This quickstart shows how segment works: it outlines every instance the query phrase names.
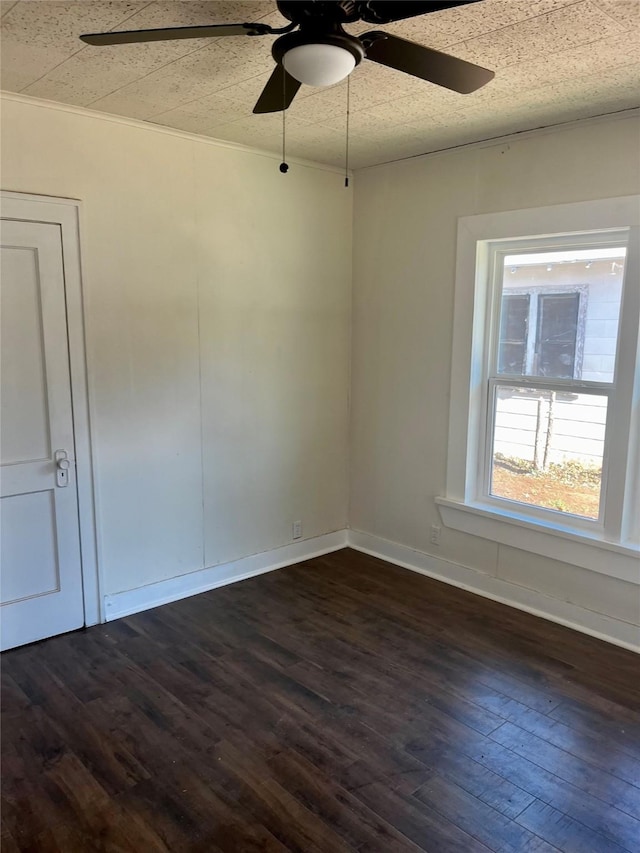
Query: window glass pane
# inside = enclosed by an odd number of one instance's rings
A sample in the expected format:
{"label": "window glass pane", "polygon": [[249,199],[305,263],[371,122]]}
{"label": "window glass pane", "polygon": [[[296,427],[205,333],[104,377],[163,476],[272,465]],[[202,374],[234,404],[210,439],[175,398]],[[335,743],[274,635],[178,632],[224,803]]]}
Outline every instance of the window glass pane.
{"label": "window glass pane", "polygon": [[509,294],[503,294],[501,312],[501,322],[498,361],[498,373],[520,374],[524,373],[525,365],[530,296],[526,294],[521,295]]}
{"label": "window glass pane", "polygon": [[578,323],[579,293],[568,293],[564,294],[540,294],[538,305],[538,327],[536,337],[535,370],[536,375],[547,376],[558,378],[574,378],[576,370],[575,358]]}
{"label": "window glass pane", "polygon": [[504,258],[502,292],[497,360],[497,373],[606,382],[613,382],[626,247],[615,248],[528,252],[509,255]]}
{"label": "window glass pane", "polygon": [[530,505],[594,519],[599,517],[603,455],[608,400],[606,396],[523,388],[512,385],[501,385],[496,388],[494,403],[494,427],[492,451],[491,495]]}

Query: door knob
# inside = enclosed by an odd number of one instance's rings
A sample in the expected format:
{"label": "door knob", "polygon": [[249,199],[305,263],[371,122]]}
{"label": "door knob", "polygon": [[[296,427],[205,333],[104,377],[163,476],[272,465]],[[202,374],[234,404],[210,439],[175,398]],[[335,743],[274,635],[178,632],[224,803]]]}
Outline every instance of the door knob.
{"label": "door knob", "polygon": [[56,475],[58,487],[67,487],[69,480],[69,470],[71,466],[71,463],[65,450],[56,450],[54,456],[56,467]]}

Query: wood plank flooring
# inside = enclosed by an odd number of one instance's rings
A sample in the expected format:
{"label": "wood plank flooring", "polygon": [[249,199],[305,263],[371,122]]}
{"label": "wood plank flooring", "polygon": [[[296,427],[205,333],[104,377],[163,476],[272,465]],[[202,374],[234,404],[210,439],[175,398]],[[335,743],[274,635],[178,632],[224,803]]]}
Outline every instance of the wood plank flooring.
{"label": "wood plank flooring", "polygon": [[640,849],[640,658],[632,653],[346,549],[318,559],[131,617],[8,652],[2,658],[2,851],[148,851],[362,853],[565,851],[572,853],[637,853]]}

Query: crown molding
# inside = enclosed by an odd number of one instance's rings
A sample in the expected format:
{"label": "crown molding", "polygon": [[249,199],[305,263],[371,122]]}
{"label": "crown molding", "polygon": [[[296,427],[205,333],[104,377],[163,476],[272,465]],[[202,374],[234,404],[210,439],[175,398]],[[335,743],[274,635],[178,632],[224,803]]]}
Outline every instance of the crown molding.
{"label": "crown molding", "polygon": [[[102,120],[126,126],[145,130],[205,144],[260,156],[279,162],[281,157],[276,153],[230,141],[218,139],[140,120],[103,112],[76,105],[71,105],[12,92],[0,90],[0,99]],[[349,171],[349,177],[353,177],[354,172],[367,171],[469,150],[495,147],[513,142],[585,126],[594,125],[610,121],[640,118],[640,107],[638,107],[566,122],[560,122],[531,129],[479,140],[432,151],[391,160]],[[288,162],[304,167],[344,175],[344,168],[292,156],[287,158]]]}
{"label": "crown molding", "polygon": [[[276,161],[281,161],[280,154],[230,141],[188,132],[141,120],[104,112],[76,105],[71,105],[18,93],[0,90],[0,99],[37,107],[44,108],[105,121],[116,124],[166,135],[220,148],[224,148],[267,158]],[[287,162],[300,166],[342,175],[345,173],[343,168],[288,155]],[[349,170],[349,177],[354,173]]]}

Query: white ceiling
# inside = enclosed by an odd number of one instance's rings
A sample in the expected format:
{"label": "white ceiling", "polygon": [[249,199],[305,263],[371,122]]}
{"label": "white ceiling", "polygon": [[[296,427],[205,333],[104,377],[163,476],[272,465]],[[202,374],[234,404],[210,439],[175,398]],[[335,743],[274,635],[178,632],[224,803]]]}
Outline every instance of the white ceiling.
{"label": "white ceiling", "polygon": [[[477,4],[439,12],[384,26],[386,30],[495,70],[496,79],[474,94],[460,95],[365,60],[351,75],[350,164],[357,168],[527,129],[618,111],[640,105],[640,0],[485,0]],[[116,114],[273,151],[282,149],[282,114],[252,115],[253,107],[273,67],[270,50],[274,37],[239,37],[211,40],[186,40],[98,48],[84,45],[77,37],[86,32],[260,20],[277,27],[286,23],[271,0],[200,2],[134,2],[95,0],[50,3],[43,0],[1,0],[1,86],[5,90]],[[326,89],[302,87],[287,115],[287,154],[340,166],[345,160],[346,83]],[[346,27],[355,33],[378,28],[367,23]]]}

